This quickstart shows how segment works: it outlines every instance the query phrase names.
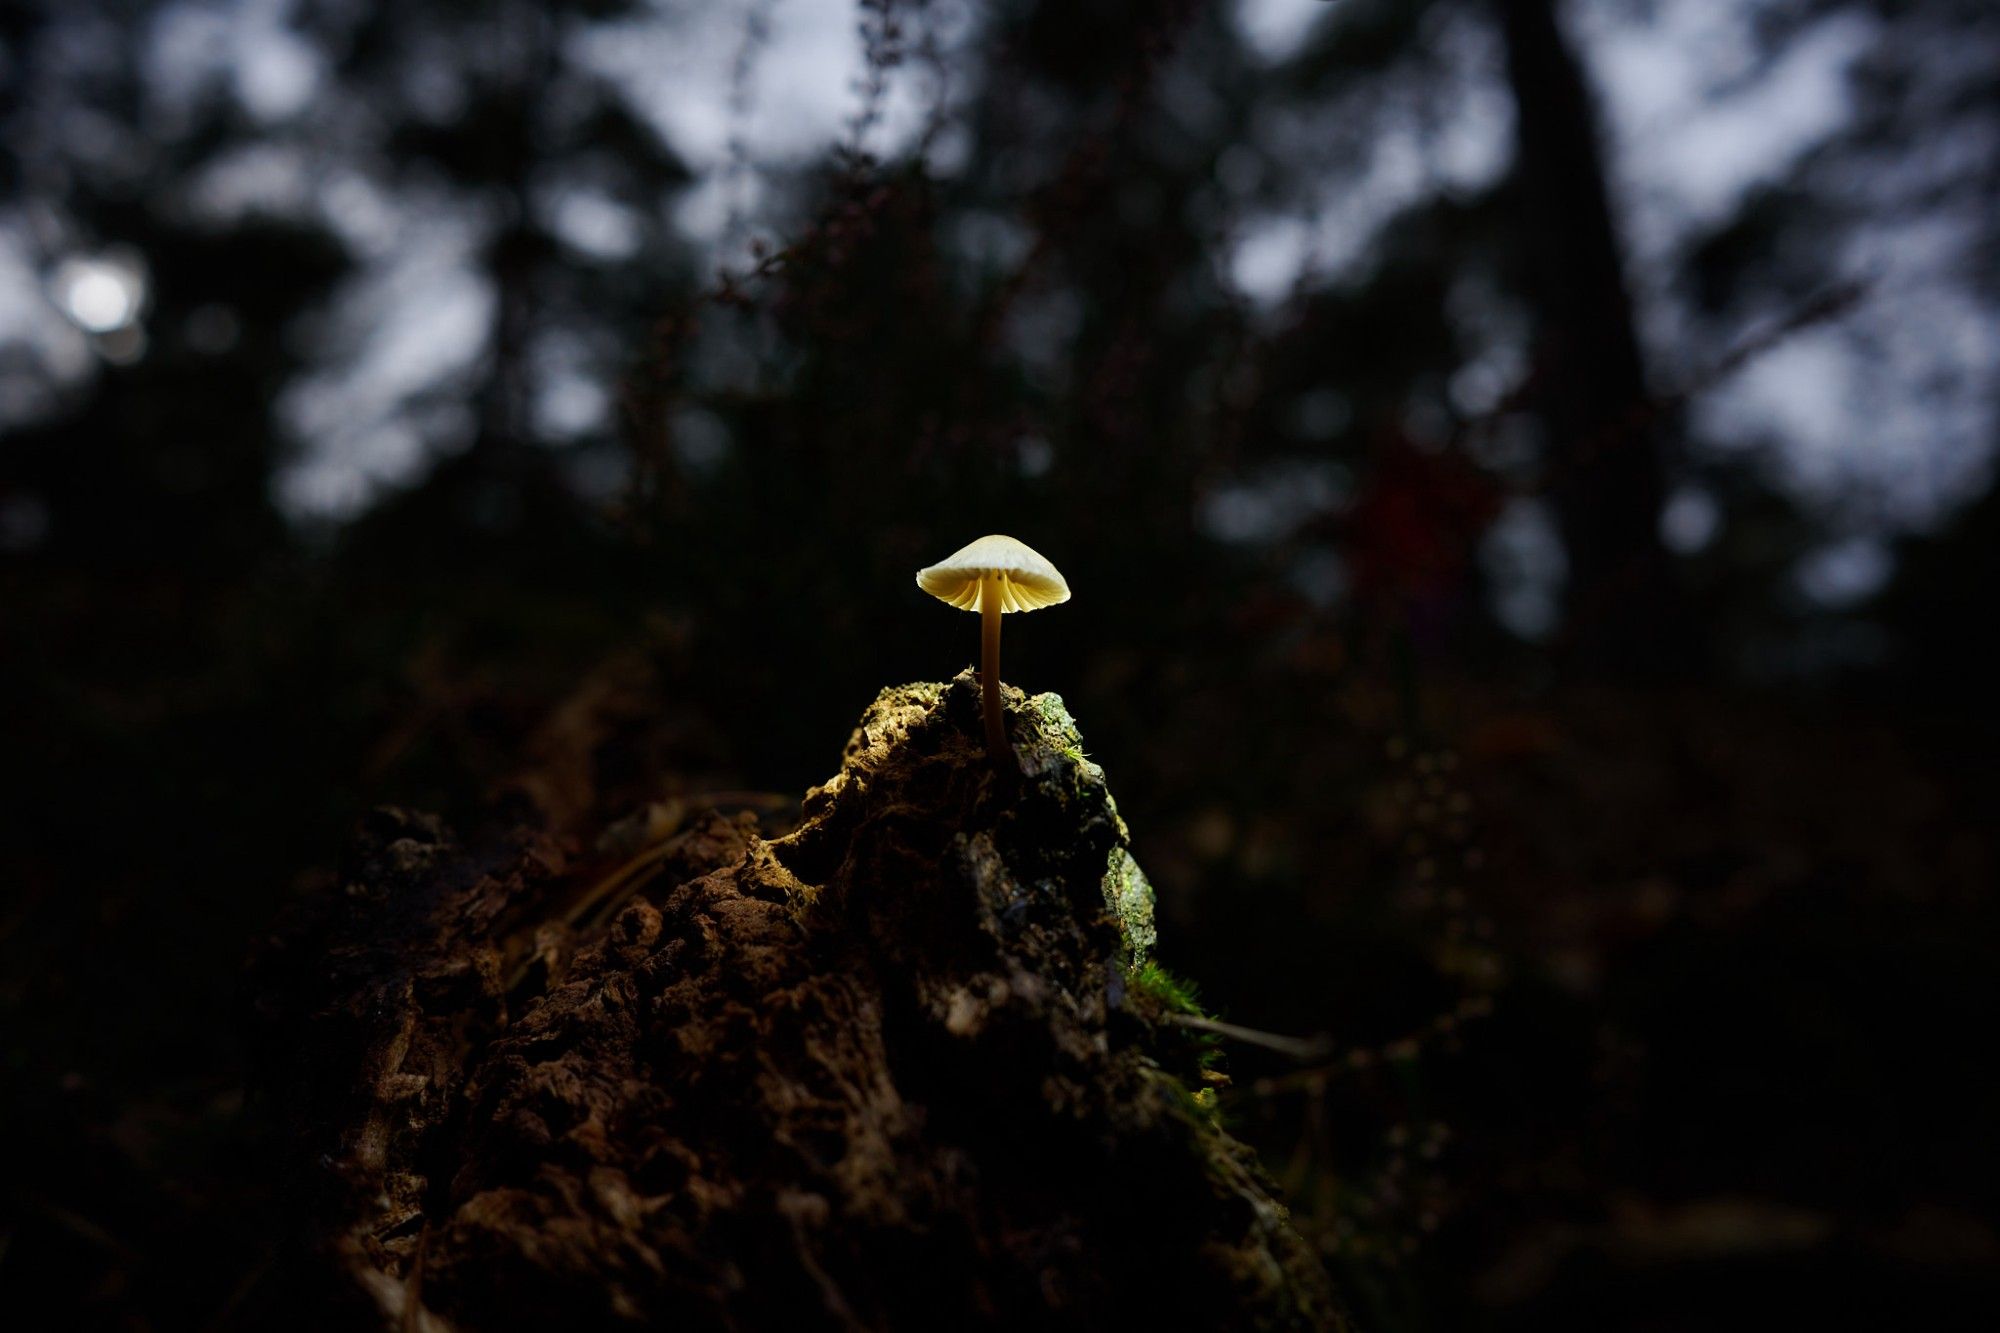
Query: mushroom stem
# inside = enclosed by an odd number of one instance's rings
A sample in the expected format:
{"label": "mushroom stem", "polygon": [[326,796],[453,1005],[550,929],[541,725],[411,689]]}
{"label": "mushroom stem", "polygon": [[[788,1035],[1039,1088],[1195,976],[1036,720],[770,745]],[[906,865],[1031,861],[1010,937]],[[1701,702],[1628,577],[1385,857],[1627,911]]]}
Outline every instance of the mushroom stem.
{"label": "mushroom stem", "polygon": [[1002,611],[1000,603],[1000,577],[993,572],[982,575],[980,595],[980,610],[982,621],[982,653],[980,674],[986,737],[989,753],[997,763],[1009,750],[1002,719],[999,671],[999,657]]}

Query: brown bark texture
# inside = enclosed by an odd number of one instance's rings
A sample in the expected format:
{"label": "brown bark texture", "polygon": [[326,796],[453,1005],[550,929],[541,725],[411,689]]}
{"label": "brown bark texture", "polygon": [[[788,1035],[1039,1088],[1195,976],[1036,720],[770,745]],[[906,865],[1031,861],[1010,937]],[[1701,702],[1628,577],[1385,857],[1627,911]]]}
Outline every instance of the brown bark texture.
{"label": "brown bark texture", "polygon": [[1294,1231],[1253,1156],[1218,1124],[1202,1045],[1171,1017],[1182,1001],[1140,964],[1153,944],[1152,899],[1111,796],[1058,698],[1007,691],[1007,721],[1022,771],[1002,776],[986,759],[976,681],[969,671],[949,683],[887,689],[860,719],[835,778],[809,792],[792,832],[765,837],[753,813],[625,820],[604,837],[586,836],[590,798],[515,800],[489,831],[462,839],[433,817],[385,808],[367,821],[337,885],[271,941],[254,968],[265,1102],[287,1132],[284,1166],[332,1323],[390,1328],[986,1329],[1059,1328],[1330,1329],[1344,1327],[1320,1261]]}

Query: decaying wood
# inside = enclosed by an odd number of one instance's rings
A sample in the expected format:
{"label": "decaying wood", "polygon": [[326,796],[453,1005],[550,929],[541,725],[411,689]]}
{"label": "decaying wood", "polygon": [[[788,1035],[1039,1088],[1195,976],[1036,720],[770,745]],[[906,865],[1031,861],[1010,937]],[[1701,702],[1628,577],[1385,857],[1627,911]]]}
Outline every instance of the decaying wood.
{"label": "decaying wood", "polygon": [[597,842],[542,818],[464,838],[421,814],[381,810],[363,831],[337,892],[270,949],[256,970],[270,1107],[291,1128],[298,1203],[336,1285],[366,1294],[355,1310],[388,1328],[1128,1328],[1157,1318],[1185,1328],[1338,1328],[1321,1264],[1290,1228],[1262,1173],[1198,1097],[1197,1040],[1131,969],[1152,942],[1151,899],[1112,799],[1057,698],[1009,693],[1008,720],[1023,772],[1002,777],[985,760],[978,691],[969,672],[951,683],[886,690],[860,721],[836,778],[809,793],[795,831],[766,839],[752,814],[705,813],[611,859],[579,851]]}

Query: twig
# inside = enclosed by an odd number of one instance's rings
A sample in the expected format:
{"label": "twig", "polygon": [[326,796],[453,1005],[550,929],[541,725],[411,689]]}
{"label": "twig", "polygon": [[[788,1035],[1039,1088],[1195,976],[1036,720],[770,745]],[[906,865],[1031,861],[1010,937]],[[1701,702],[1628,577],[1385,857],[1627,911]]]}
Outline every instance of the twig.
{"label": "twig", "polygon": [[1330,1035],[1320,1034],[1306,1038],[1285,1036],[1205,1017],[1185,1014],[1169,1014],[1168,1021],[1179,1026],[1210,1033],[1224,1038],[1275,1051],[1301,1063],[1312,1063],[1328,1058],[1336,1047]]}

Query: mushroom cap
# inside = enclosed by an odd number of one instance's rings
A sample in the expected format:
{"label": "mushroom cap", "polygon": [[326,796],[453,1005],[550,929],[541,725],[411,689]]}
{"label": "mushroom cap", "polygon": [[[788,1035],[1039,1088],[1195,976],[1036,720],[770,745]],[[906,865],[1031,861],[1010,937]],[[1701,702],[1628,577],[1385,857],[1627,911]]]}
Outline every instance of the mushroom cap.
{"label": "mushroom cap", "polygon": [[942,561],[918,572],[916,580],[921,589],[957,608],[975,612],[982,611],[982,589],[987,575],[997,576],[1000,610],[1004,613],[1036,610],[1068,601],[1071,592],[1061,574],[1050,561],[1025,544],[1009,536],[995,534],[979,538]]}

